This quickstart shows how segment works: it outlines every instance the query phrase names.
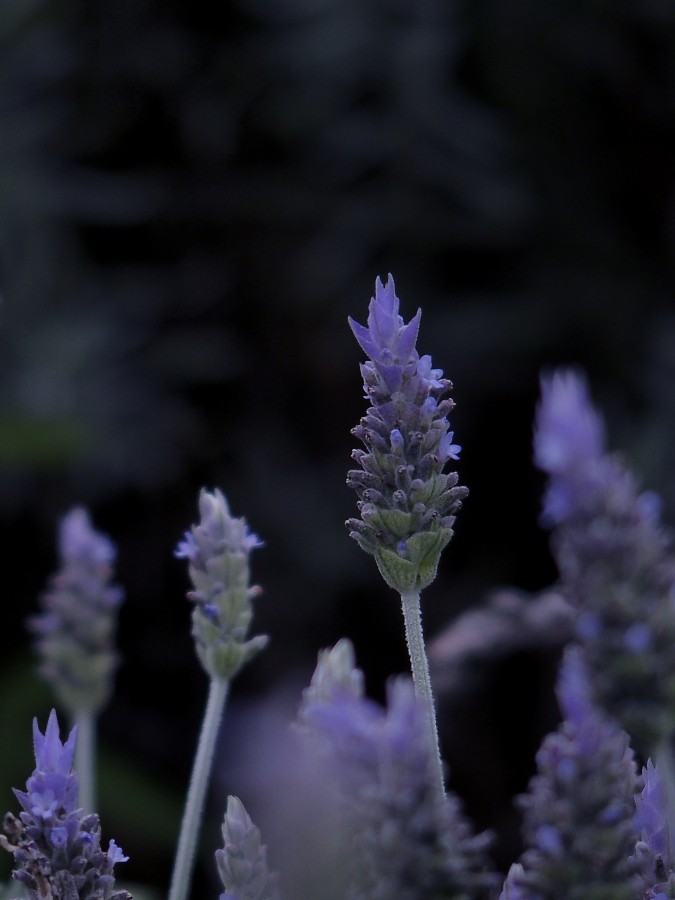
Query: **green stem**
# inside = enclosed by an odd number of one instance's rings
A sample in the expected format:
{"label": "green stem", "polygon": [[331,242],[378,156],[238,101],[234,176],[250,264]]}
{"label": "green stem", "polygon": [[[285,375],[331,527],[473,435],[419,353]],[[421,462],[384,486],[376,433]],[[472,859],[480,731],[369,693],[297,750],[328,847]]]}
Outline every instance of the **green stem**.
{"label": "green stem", "polygon": [[406,636],[416,694],[422,705],[427,723],[430,744],[434,758],[435,779],[439,799],[445,800],[443,772],[429,669],[422,628],[420,600],[420,592],[401,593]]}
{"label": "green stem", "polygon": [[211,678],[209,693],[197,750],[194,762],[181,828],[169,894],[169,900],[186,900],[190,885],[195,854],[203,810],[204,803],[216,742],[229,688],[229,680]]}
{"label": "green stem", "polygon": [[74,765],[79,784],[78,805],[85,809],[86,814],[96,811],[95,781],[96,718],[93,711],[83,709],[77,711],[74,716],[74,723],[77,727],[77,736]]}

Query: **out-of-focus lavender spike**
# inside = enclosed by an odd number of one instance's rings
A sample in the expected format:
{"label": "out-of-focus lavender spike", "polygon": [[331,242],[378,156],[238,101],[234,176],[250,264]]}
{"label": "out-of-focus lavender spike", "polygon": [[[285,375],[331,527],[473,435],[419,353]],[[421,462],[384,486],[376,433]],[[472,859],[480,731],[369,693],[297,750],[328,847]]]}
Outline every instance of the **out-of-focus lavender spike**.
{"label": "out-of-focus lavender spike", "polygon": [[626,727],[637,748],[646,756],[675,729],[675,559],[659,520],[659,506],[650,492],[640,493],[633,477],[620,460],[604,451],[604,425],[591,403],[585,379],[575,372],[562,370],[543,380],[534,436],[535,460],[548,476],[543,511],[543,523],[553,527],[552,544],[565,596],[577,612],[576,637],[584,647],[595,699]]}
{"label": "out-of-focus lavender spike", "polygon": [[41,659],[40,672],[50,684],[59,700],[75,718],[82,710],[95,715],[106,704],[112,691],[112,678],[119,661],[114,645],[118,609],[123,599],[123,589],[111,583],[116,552],[111,540],[93,529],[87,510],[76,507],[64,517],[60,525],[59,542],[61,565],[41,599],[41,612],[28,620],[28,626],[36,638],[36,648]]}
{"label": "out-of-focus lavender spike", "polygon": [[25,887],[32,900],[44,900],[48,897],[76,900],[131,900],[127,891],[115,890],[114,865],[128,860],[114,840],[110,840],[107,852],[100,847],[100,826],[98,816],[78,808],[78,776],[71,770],[76,739],[76,729],[72,730],[67,740],[61,743],[56,713],[52,710],[45,733],[41,733],[35,719],[33,725],[36,767],[27,781],[25,791],[14,791],[23,809],[17,818],[9,812],[4,819],[5,834],[0,836],[0,846],[13,854],[15,867],[12,876]]}
{"label": "out-of-focus lavender spike", "polygon": [[636,847],[635,856],[639,866],[643,882],[643,897],[648,898],[657,898],[663,891],[663,896],[668,897],[675,895],[675,872],[673,868],[673,852],[666,786],[661,776],[660,767],[649,759],[642,771],[644,787],[636,799],[635,823],[641,839]]}
{"label": "out-of-focus lavender spike", "polygon": [[356,667],[354,647],[348,639],[342,638],[332,649],[320,651],[317,664],[309,686],[303,692],[303,700],[300,711],[300,720],[305,707],[322,702],[329,702],[335,694],[344,694],[357,698],[364,696],[364,677],[362,671]]}
{"label": "out-of-focus lavender spike", "polygon": [[[436,790],[433,754],[428,738],[424,716],[409,680],[400,679],[389,684],[387,712],[355,691],[343,688],[352,681],[341,676],[335,679],[335,690],[306,691],[300,720],[323,750],[328,772],[337,780],[342,798],[346,832],[350,837],[353,890],[350,896],[410,900],[441,896],[482,897],[496,883],[485,859],[486,837],[474,837],[454,795],[439,800]],[[322,674],[318,682],[327,684]]]}
{"label": "out-of-focus lavender spike", "polygon": [[504,897],[520,897],[512,891],[517,887],[527,897],[560,900],[574,896],[579,898],[610,897],[614,900],[636,900],[639,884],[638,867],[633,855],[637,838],[634,797],[639,784],[634,758],[626,733],[591,702],[585,664],[579,646],[566,649],[557,691],[565,718],[558,730],[546,737],[537,755],[537,771],[520,803],[524,811],[524,836],[526,848],[521,861],[523,868],[510,874],[510,891]]}
{"label": "out-of-focus lavender spike", "polygon": [[254,825],[243,804],[237,797],[229,796],[222,828],[224,847],[216,851],[215,856],[218,869],[225,892],[221,894],[219,900],[280,900],[276,874],[269,872],[267,864],[266,847],[262,845],[258,828]]}
{"label": "out-of-focus lavender spike", "polygon": [[187,596],[193,602],[192,631],[198,656],[206,672],[212,677],[228,680],[250,659],[267,644],[267,637],[262,635],[246,639],[253,612],[251,600],[260,593],[260,588],[250,584],[250,552],[264,545],[248,528],[245,519],[232,517],[225,497],[217,488],[213,493],[203,489],[199,497],[200,521],[187,532],[175,551],[175,556],[189,560],[189,572],[194,588]]}
{"label": "out-of-focus lavender spike", "polygon": [[514,863],[510,868],[503,885],[503,888],[500,894],[499,900],[530,900],[531,896],[523,886],[522,881],[524,875],[524,871],[522,865],[518,863]]}

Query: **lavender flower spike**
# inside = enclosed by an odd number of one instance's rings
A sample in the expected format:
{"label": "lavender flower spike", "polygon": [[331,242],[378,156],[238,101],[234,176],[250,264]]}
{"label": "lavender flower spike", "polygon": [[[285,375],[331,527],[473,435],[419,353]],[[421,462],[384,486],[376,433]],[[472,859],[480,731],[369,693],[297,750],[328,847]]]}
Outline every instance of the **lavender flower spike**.
{"label": "lavender flower spike", "polygon": [[222,828],[224,847],[216,851],[215,856],[219,872],[225,891],[220,896],[220,900],[279,900],[276,875],[270,874],[267,867],[266,848],[260,841],[260,833],[250,818],[242,802],[237,797],[229,796],[227,803],[227,807]]}
{"label": "lavender flower spike", "polygon": [[342,666],[352,648],[344,640],[331,652],[322,656],[309,689],[305,691],[299,718],[309,736],[316,741],[327,764],[327,773],[336,779],[342,803],[345,831],[349,841],[353,900],[422,900],[439,897],[483,898],[495,882],[484,857],[487,842],[485,836],[474,836],[453,795],[439,801],[435,780],[435,763],[427,734],[424,713],[408,679],[401,678],[388,685],[388,707],[386,711],[361,695],[362,674],[356,669],[350,675]]}
{"label": "lavender flower spike", "polygon": [[593,704],[587,671],[579,646],[571,646],[566,650],[558,684],[558,696],[564,720],[558,730],[546,737],[537,755],[537,772],[520,802],[524,812],[524,833],[526,848],[521,861],[522,869],[510,872],[504,898],[531,897],[538,900],[635,900],[639,895],[638,867],[633,854],[638,835],[635,824],[635,793],[639,785],[636,766],[626,733]]}
{"label": "lavender flower spike", "polygon": [[[636,824],[641,838],[636,847],[636,859],[639,865],[643,880],[643,897],[648,898],[656,898],[661,894],[665,897],[675,896],[675,874],[672,843],[671,826],[668,816],[667,790],[658,767],[649,759],[646,766],[642,771],[644,787],[640,795],[636,799]],[[671,761],[666,758],[666,765]]]}
{"label": "lavender flower spike", "polygon": [[194,586],[187,598],[194,603],[192,633],[195,640],[197,653],[204,668],[211,677],[229,680],[240,667],[266,645],[267,637],[261,635],[245,640],[252,615],[251,600],[261,592],[259,587],[250,585],[249,557],[252,550],[263,546],[258,537],[249,531],[244,519],[233,517],[223,494],[217,489],[212,493],[202,489],[199,500],[200,522],[187,532],[183,541],[178,546],[175,555],[189,560],[189,573]]}
{"label": "lavender flower spike", "polygon": [[44,900],[48,898],[74,900],[130,900],[131,895],[124,891],[115,891],[114,865],[128,860],[112,839],[105,853],[100,846],[100,824],[96,813],[86,814],[78,806],[78,779],[72,768],[77,729],[73,729],[65,743],[61,742],[56,714],[52,709],[45,732],[41,733],[35,719],[33,727],[36,767],[26,784],[26,791],[13,791],[24,809],[17,818],[9,812],[4,818],[5,835],[0,835],[0,846],[13,854],[15,866],[13,877],[27,888],[31,900]]}
{"label": "lavender flower spike", "polygon": [[537,414],[534,443],[536,463],[549,475],[542,518],[553,529],[552,545],[565,595],[577,613],[576,638],[584,646],[596,700],[621,722],[645,757],[675,729],[675,562],[670,544],[659,522],[659,505],[652,493],[641,493],[630,471],[605,449],[603,423],[591,403],[584,378],[571,371],[560,371],[542,381],[542,398]]}
{"label": "lavender flower spike", "polygon": [[441,552],[451,538],[455,515],[468,491],[458,484],[457,472],[442,472],[449,460],[456,460],[460,449],[449,430],[448,416],[454,405],[450,399],[440,399],[453,387],[440,369],[433,369],[430,356],[420,356],[415,348],[421,311],[406,325],[398,312],[399,302],[391,274],[386,284],[377,279],[375,297],[371,299],[367,328],[349,318],[349,323],[359,344],[370,359],[361,365],[366,397],[371,403],[366,415],[352,433],[364,443],[366,450],[355,450],[351,455],[361,468],[349,471],[347,482],[358,493],[360,518],[346,521],[351,535],[365,551],[373,555],[386,582],[401,593],[418,592],[434,580]]}
{"label": "lavender flower spike", "polygon": [[40,672],[50,683],[58,699],[74,717],[84,710],[94,715],[106,704],[111,692],[113,674],[118,664],[114,641],[118,608],[123,598],[122,588],[110,584],[116,552],[113,543],[105,536],[95,531],[85,508],[74,508],[62,519],[59,534],[61,569],[52,577],[50,587],[41,599],[42,612],[28,620],[28,626],[36,637],[36,648],[42,659]]}

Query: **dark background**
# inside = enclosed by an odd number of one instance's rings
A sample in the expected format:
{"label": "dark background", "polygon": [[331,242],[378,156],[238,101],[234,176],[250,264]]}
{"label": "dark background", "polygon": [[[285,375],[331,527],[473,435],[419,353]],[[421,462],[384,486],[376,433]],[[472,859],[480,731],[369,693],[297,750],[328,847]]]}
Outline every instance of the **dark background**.
{"label": "dark background", "polygon": [[[535,593],[556,579],[545,536],[536,524],[542,481],[531,465],[531,428],[540,371],[565,362],[583,366],[607,418],[610,438],[664,497],[667,518],[675,507],[673,246],[675,219],[675,8],[670,0],[400,0],[191,0],[2,0],[0,21],[0,526],[4,561],[0,667],[1,808],[16,808],[8,786],[20,786],[30,772],[30,718],[45,720],[52,699],[37,677],[23,624],[56,564],[57,521],[73,504],[84,504],[119,547],[118,576],[128,595],[120,617],[117,693],[101,719],[103,828],[131,855],[128,877],[165,890],[178,817],[207,689],[190,640],[185,565],[171,556],[176,542],[195,519],[198,489],[219,486],[267,545],[254,556],[254,575],[265,591],[256,602],[255,629],[271,635],[270,647],[237,679],[228,716],[198,883],[216,897],[210,861],[227,792],[237,792],[255,815],[245,784],[270,784],[263,758],[234,762],[247,722],[268,696],[281,721],[292,716],[319,649],[347,634],[354,642],[372,696],[382,699],[386,678],[408,665],[397,600],[343,528],[356,500],[344,483],[354,441],[349,432],[365,409],[358,367],[362,355],[346,325],[347,314],[364,322],[376,275],[393,271],[406,320],[422,305],[420,348],[454,380],[461,477],[471,492],[423,608],[429,637],[504,584]],[[534,651],[501,675],[497,718],[475,728],[492,744],[490,752],[447,738],[451,770],[458,745],[476,760],[525,758],[500,791],[523,791],[539,736],[555,719],[548,666]],[[481,825],[499,825],[497,808],[458,782]],[[479,723],[495,711],[475,703],[468,712]]]}

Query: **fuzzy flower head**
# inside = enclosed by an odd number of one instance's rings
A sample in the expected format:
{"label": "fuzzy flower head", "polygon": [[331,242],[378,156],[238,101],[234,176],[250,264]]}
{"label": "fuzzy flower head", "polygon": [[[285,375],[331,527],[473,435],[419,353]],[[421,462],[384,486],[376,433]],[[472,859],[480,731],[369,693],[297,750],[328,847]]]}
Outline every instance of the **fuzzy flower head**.
{"label": "fuzzy flower head", "polygon": [[325,760],[327,775],[335,779],[343,802],[344,826],[349,837],[353,892],[349,897],[407,900],[429,897],[479,896],[494,881],[484,862],[485,838],[473,836],[455,798],[450,796],[440,805],[435,786],[434,765],[424,716],[410,681],[402,678],[389,683],[387,710],[362,695],[362,677],[358,670],[346,671],[348,642],[343,641],[327,655],[322,655],[310,688],[304,694],[299,717],[304,729]]}
{"label": "fuzzy flower head", "polygon": [[360,518],[347,520],[350,535],[369,553],[373,555],[386,582],[399,592],[418,591],[434,580],[440,554],[451,538],[455,515],[468,491],[458,485],[458,473],[442,471],[449,461],[458,459],[460,447],[454,443],[447,416],[455,404],[443,396],[453,387],[441,369],[433,368],[430,356],[420,356],[415,348],[421,315],[420,309],[409,323],[405,323],[400,315],[393,279],[390,275],[386,285],[377,278],[375,296],[371,299],[367,327],[349,319],[349,323],[360,346],[369,358],[361,367],[366,398],[372,405],[352,433],[364,443],[366,450],[355,450],[352,456],[361,468],[349,471],[347,482],[358,493]]}
{"label": "fuzzy flower head", "polygon": [[41,612],[29,619],[28,626],[35,636],[36,649],[42,660],[39,671],[50,684],[59,699],[73,716],[82,709],[97,713],[108,701],[112,688],[112,678],[119,661],[114,646],[118,610],[123,598],[123,589],[111,583],[116,550],[110,539],[94,530],[87,512],[84,508],[74,508],[62,519],[59,532],[60,569],[52,578],[48,589],[41,598]]}
{"label": "fuzzy flower head", "polygon": [[267,636],[259,636],[246,640],[252,614],[251,600],[260,593],[260,588],[250,585],[249,557],[252,550],[263,546],[258,537],[249,531],[244,519],[233,517],[223,494],[217,488],[213,493],[202,489],[199,500],[200,522],[189,530],[176,549],[176,556],[189,560],[189,572],[194,588],[187,596],[194,603],[192,632],[200,661],[210,677],[230,679],[241,666],[267,644]]}
{"label": "fuzzy flower head", "polygon": [[224,847],[216,851],[215,856],[218,869],[225,892],[220,895],[220,900],[279,900],[279,895],[276,875],[268,871],[265,846],[261,844],[260,832],[252,821],[243,804],[237,797],[229,796],[222,828]]}
{"label": "fuzzy flower head", "polygon": [[637,866],[632,856],[637,838],[634,817],[634,796],[639,783],[635,764],[626,733],[593,704],[585,662],[578,647],[571,647],[566,650],[559,681],[558,696],[564,720],[558,730],[546,737],[537,755],[537,772],[521,802],[524,813],[524,834],[526,847],[521,868],[511,874],[512,885],[523,893],[505,893],[506,897],[529,896],[554,900],[572,897],[611,897],[615,900],[636,900],[638,879]]}
{"label": "fuzzy flower head", "polygon": [[635,823],[640,836],[635,855],[643,878],[643,894],[644,898],[671,897],[675,895],[675,874],[672,844],[671,825],[669,818],[667,790],[658,767],[649,759],[642,772],[644,788],[636,798],[636,808]]}
{"label": "fuzzy flower head", "polygon": [[659,522],[659,504],[652,493],[639,491],[635,478],[619,458],[605,451],[603,422],[591,404],[585,380],[574,372],[562,371],[542,381],[542,396],[535,429],[535,460],[548,476],[543,515],[544,523],[553,528],[551,543],[559,570],[562,588],[577,616],[576,638],[584,647],[597,701],[629,731],[635,747],[646,756],[675,729],[675,563],[668,539]]}
{"label": "fuzzy flower head", "polygon": [[100,847],[100,826],[97,814],[85,814],[78,806],[78,779],[72,768],[76,738],[76,727],[72,730],[66,741],[61,743],[56,714],[52,709],[44,735],[34,719],[33,730],[36,768],[27,781],[25,791],[14,791],[23,809],[18,818],[8,812],[4,819],[5,835],[0,835],[0,846],[13,854],[15,866],[13,877],[25,886],[32,900],[66,897],[70,900],[131,900],[126,891],[114,891],[113,866],[128,859],[112,839],[106,852]]}
{"label": "fuzzy flower head", "polygon": [[584,500],[600,486],[601,478],[600,462],[604,451],[604,427],[602,421],[593,408],[585,379],[575,372],[562,370],[541,379],[541,402],[538,408],[534,439],[535,464],[549,475],[550,480],[544,503],[543,518],[548,524],[556,524],[567,519]]}

